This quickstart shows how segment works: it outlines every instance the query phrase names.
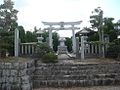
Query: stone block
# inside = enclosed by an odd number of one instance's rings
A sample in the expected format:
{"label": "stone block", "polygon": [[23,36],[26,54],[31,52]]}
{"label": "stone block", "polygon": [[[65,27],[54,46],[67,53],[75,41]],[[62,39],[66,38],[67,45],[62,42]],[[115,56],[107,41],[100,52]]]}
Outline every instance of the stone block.
{"label": "stone block", "polygon": [[11,69],[12,68],[12,64],[10,63],[5,63],[4,66],[5,64],[5,69]]}
{"label": "stone block", "polygon": [[33,71],[34,73],[35,67],[30,67],[32,68],[27,69],[27,75],[32,75]]}
{"label": "stone block", "polygon": [[30,61],[28,62],[27,63],[27,68],[31,68],[33,66],[32,63],[34,62]]}
{"label": "stone block", "polygon": [[11,90],[11,84],[7,83],[6,83],[5,87],[6,89],[4,90]]}
{"label": "stone block", "polygon": [[0,84],[0,90],[2,90],[2,84]]}
{"label": "stone block", "polygon": [[21,85],[19,84],[12,84],[11,86],[11,90],[21,90]]}
{"label": "stone block", "polygon": [[29,84],[31,80],[29,76],[23,76],[22,78],[21,76],[22,84]]}
{"label": "stone block", "polygon": [[2,77],[2,70],[0,68],[0,77]]}
{"label": "stone block", "polygon": [[14,78],[17,78],[14,76],[15,77],[11,77],[13,76],[9,77],[9,83],[13,83],[14,82]]}
{"label": "stone block", "polygon": [[2,77],[1,81],[2,79],[2,83],[6,83],[6,77]]}
{"label": "stone block", "polygon": [[18,71],[16,70],[10,70],[10,75],[13,76],[17,76],[18,75]]}
{"label": "stone block", "polygon": [[20,63],[19,65],[19,69],[24,70],[22,69],[27,69],[27,63],[26,62],[24,63]]}
{"label": "stone block", "polygon": [[14,62],[16,63],[12,63],[12,67],[13,69],[17,69],[18,71],[19,67],[19,62]]}
{"label": "stone block", "polygon": [[1,90],[6,90],[6,84],[4,82],[1,86]]}
{"label": "stone block", "polygon": [[2,77],[0,77],[0,84],[2,84]]}
{"label": "stone block", "polygon": [[27,75],[27,69],[23,69],[25,70],[19,70],[18,76],[23,76]]}
{"label": "stone block", "polygon": [[4,69],[2,72],[2,76],[10,76],[10,70],[8,69]]}
{"label": "stone block", "polygon": [[2,62],[0,64],[0,69],[4,69],[5,67],[4,63],[5,64],[6,63]]}
{"label": "stone block", "polygon": [[11,84],[17,84],[21,83],[21,78],[19,77],[14,77],[16,76],[12,77],[8,77],[7,83],[8,82]]}
{"label": "stone block", "polygon": [[32,90],[31,85],[32,84],[23,84],[21,87],[22,90]]}
{"label": "stone block", "polygon": [[13,83],[17,83],[15,84],[21,83],[21,78],[19,77],[15,77],[17,78],[13,78]]}

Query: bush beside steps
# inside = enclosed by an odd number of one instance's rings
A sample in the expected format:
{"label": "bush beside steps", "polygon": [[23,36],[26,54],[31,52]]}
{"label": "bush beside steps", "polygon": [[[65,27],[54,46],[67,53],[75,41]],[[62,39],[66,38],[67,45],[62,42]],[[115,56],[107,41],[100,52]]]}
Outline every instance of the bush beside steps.
{"label": "bush beside steps", "polygon": [[52,52],[45,54],[42,58],[42,62],[45,63],[57,63],[58,61],[57,55],[54,54],[56,53],[50,53]]}

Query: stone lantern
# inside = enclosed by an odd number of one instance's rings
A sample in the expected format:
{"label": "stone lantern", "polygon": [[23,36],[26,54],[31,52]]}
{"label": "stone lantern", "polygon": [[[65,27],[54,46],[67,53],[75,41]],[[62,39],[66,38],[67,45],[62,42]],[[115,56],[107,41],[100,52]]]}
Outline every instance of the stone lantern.
{"label": "stone lantern", "polygon": [[81,60],[84,60],[85,58],[85,54],[84,56],[85,50],[86,49],[88,48],[88,44],[84,44],[87,43],[87,37],[88,39],[87,33],[88,35],[89,31],[85,29],[81,30],[79,33],[81,36],[81,50],[80,48],[81,56]]}
{"label": "stone lantern", "polygon": [[37,36],[38,43],[42,43],[43,37],[42,38],[43,31],[41,30],[39,30],[36,32]]}

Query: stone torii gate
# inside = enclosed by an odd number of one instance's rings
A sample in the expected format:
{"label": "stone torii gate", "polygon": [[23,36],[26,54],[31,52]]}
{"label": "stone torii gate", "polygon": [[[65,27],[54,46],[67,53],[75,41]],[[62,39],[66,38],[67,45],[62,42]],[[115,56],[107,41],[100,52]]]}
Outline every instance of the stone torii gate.
{"label": "stone torii gate", "polygon": [[[75,31],[76,30],[80,29],[81,28],[74,26],[76,25],[80,25],[82,21],[79,21],[75,22],[42,22],[43,24],[49,26],[49,27],[44,29],[44,30],[48,30],[49,32],[49,45],[52,49],[53,48],[52,41],[52,30],[72,30],[72,36],[73,34],[72,38],[73,48],[73,53],[76,53],[76,44]],[[64,27],[65,25],[69,25],[71,27]],[[61,26],[59,27],[53,27],[57,25],[57,26]]]}

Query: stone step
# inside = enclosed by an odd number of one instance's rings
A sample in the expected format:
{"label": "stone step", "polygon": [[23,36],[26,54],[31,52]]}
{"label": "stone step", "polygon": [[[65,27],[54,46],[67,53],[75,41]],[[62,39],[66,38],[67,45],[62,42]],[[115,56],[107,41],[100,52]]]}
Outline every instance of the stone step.
{"label": "stone step", "polygon": [[106,69],[102,69],[96,70],[98,69],[88,70],[90,69],[86,70],[40,70],[38,69],[34,71],[34,74],[37,75],[47,75],[45,74],[50,75],[74,75],[85,74],[89,75],[87,74],[97,74],[95,73],[99,74],[110,73],[120,73],[120,69],[118,70],[112,69],[108,69],[104,70]]}
{"label": "stone step", "polygon": [[101,67],[99,68],[104,67],[112,67],[110,66],[116,67],[120,67],[120,63],[116,63],[106,64],[69,64],[71,63],[67,64],[62,64],[64,63],[60,64],[46,64],[36,63],[36,67],[44,67],[57,68],[63,68],[61,69],[66,68],[76,67],[85,68],[89,68],[93,67],[91,68],[98,67],[98,68]]}
{"label": "stone step", "polygon": [[104,79],[109,78],[111,78],[116,79],[114,78],[119,78],[119,75],[115,73],[113,74],[114,73],[110,74],[95,74],[91,75],[93,74],[89,75],[91,74],[87,75],[35,75],[33,76],[33,80],[88,80],[97,79],[101,79],[106,78]]}
{"label": "stone step", "polygon": [[96,86],[100,85],[98,86],[103,85],[120,85],[120,79],[106,78],[108,79],[99,79],[85,80],[34,80],[33,82],[33,86],[34,88],[47,87],[58,87],[56,88],[61,87],[75,87],[76,85],[76,87],[80,86],[78,87],[83,86]]}
{"label": "stone step", "polygon": [[96,65],[89,66],[85,65],[87,66],[81,66],[77,65],[79,66],[75,65],[77,66],[42,66],[36,67],[36,69],[43,70],[80,70],[93,69],[119,69],[120,67],[120,65],[115,65],[111,67],[111,65],[99,65],[101,66],[98,65],[94,66]]}

